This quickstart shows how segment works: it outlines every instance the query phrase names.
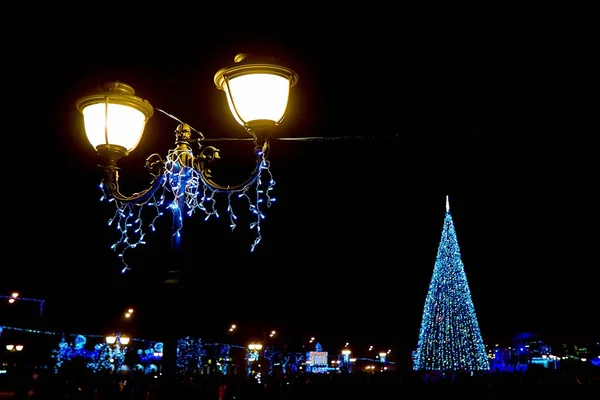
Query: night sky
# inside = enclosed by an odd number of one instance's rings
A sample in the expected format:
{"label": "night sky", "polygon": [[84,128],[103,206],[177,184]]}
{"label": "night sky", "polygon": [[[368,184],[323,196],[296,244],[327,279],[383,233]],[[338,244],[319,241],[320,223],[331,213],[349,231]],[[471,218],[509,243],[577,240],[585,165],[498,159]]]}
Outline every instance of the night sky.
{"label": "night sky", "polygon": [[[292,341],[313,334],[332,347],[348,341],[406,350],[416,347],[423,307],[442,230],[446,195],[450,195],[450,206],[484,342],[507,342],[518,332],[536,332],[544,339],[562,341],[596,338],[598,263],[596,253],[597,208],[591,197],[597,186],[596,124],[587,126],[585,62],[571,45],[520,22],[508,28],[485,21],[440,26],[429,20],[422,25],[380,24],[370,31],[350,21],[335,28],[304,22],[304,30],[292,25],[270,29],[248,27],[222,32],[159,20],[144,23],[134,31],[97,30],[78,43],[73,36],[84,24],[65,31],[46,29],[29,42],[9,45],[11,60],[5,73],[5,138],[9,138],[4,179],[4,260],[0,295],[18,290],[26,297],[46,299],[47,317],[58,330],[98,332],[130,305],[139,310],[140,334],[147,337],[164,327],[165,312],[183,317],[181,332],[216,338],[232,322],[253,331],[278,329]],[[131,253],[131,272],[120,274],[122,263],[110,249],[119,234],[106,225],[115,208],[100,199],[101,162],[86,139],[75,101],[104,83],[119,80],[134,87],[136,94],[202,132],[208,138],[247,137],[229,112],[223,92],[214,88],[213,75],[240,51],[274,56],[299,74],[286,117],[276,138],[317,137],[321,140],[272,140],[270,158],[277,201],[266,213],[262,226],[263,240],[252,254],[249,250],[254,238],[243,224],[230,233],[226,218],[205,222],[201,214],[185,220],[182,248],[176,255],[171,251],[168,215],[160,231]],[[142,189],[150,178],[144,168],[145,157],[155,152],[164,156],[172,146],[177,122],[156,111],[137,150],[121,162],[121,190],[127,194]],[[251,141],[209,143],[221,148],[221,164],[235,166],[228,177],[235,185],[252,166]],[[169,269],[180,269],[183,288],[175,298],[162,285]],[[236,212],[245,216],[243,205]]]}

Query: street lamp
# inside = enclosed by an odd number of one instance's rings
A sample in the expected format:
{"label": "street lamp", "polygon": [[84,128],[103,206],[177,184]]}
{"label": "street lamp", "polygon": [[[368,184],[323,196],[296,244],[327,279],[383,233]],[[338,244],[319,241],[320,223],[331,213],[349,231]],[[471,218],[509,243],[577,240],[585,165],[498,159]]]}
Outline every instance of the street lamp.
{"label": "street lamp", "polygon": [[17,292],[13,292],[10,297],[8,301],[10,304],[11,302],[11,304],[15,302],[19,295],[19,293]]}
{"label": "street lamp", "polygon": [[24,346],[22,345],[7,344],[6,346],[6,350],[9,352],[21,352],[24,348]]}
{"label": "street lamp", "polygon": [[247,353],[246,357],[248,362],[248,375],[251,375],[253,372],[253,364],[258,362],[259,361],[260,353],[263,347],[263,345],[259,343],[250,343],[247,347]]}
{"label": "street lamp", "polygon": [[120,332],[115,334],[106,336],[105,339],[108,347],[108,351],[109,361],[114,364],[115,370],[118,370],[125,361],[125,355],[127,350],[127,346],[130,342],[130,338],[121,334]]}
{"label": "street lamp", "polygon": [[[352,352],[351,351],[348,347],[344,347],[341,351],[343,363],[343,366],[346,372],[350,372],[350,356]],[[348,343],[345,345],[348,346]]]}
{"label": "street lamp", "polygon": [[129,344],[130,340],[130,338],[119,334],[115,335],[110,335],[106,336],[105,341],[106,339],[107,344],[111,345],[115,345],[116,344],[117,346],[121,345],[125,346]]}
{"label": "street lamp", "polygon": [[[161,109],[157,110],[180,122],[175,129],[175,146],[164,158],[155,153],[146,158],[146,166],[152,180],[147,188],[131,195],[122,194],[119,187],[119,160],[134,151],[141,140],[145,128],[155,109],[148,101],[136,96],[133,87],[121,82],[113,82],[104,86],[96,93],[80,98],[76,103],[76,107],[83,115],[85,132],[89,141],[103,161],[104,177],[101,183],[104,198],[115,203],[119,214],[113,221],[124,234],[121,241],[113,246],[122,246],[124,250],[144,243],[144,235],[139,214],[143,206],[151,206],[157,210],[157,216],[162,214],[162,206],[167,206],[173,212],[174,228],[174,237],[179,237],[183,216],[198,211],[206,213],[206,219],[213,215],[218,216],[214,208],[214,193],[227,192],[230,203],[227,209],[230,215],[231,229],[235,227],[236,217],[231,209],[231,195],[236,192],[250,203],[250,209],[258,218],[250,226],[257,231],[257,237],[252,246],[252,251],[261,239],[259,223],[264,216],[260,207],[261,203],[269,205],[273,199],[268,196],[273,184],[267,159],[270,135],[284,119],[291,89],[299,79],[296,73],[271,61],[240,54],[235,57],[233,66],[220,69],[214,76],[215,87],[224,92],[233,117],[247,132],[254,143],[255,168],[244,182],[237,184],[216,183],[210,167],[220,158],[219,149],[213,146],[203,146],[205,135]],[[269,176],[266,190],[262,185],[261,174],[266,171]],[[258,196],[248,196],[246,192],[255,189]],[[165,204],[167,191],[174,200]],[[198,144],[198,155],[192,151],[192,144]],[[153,221],[148,228],[154,229]],[[130,268],[125,264],[124,272]]]}
{"label": "street lamp", "polygon": [[252,351],[260,351],[262,348],[262,344],[257,344],[253,343],[248,345],[248,349]]}

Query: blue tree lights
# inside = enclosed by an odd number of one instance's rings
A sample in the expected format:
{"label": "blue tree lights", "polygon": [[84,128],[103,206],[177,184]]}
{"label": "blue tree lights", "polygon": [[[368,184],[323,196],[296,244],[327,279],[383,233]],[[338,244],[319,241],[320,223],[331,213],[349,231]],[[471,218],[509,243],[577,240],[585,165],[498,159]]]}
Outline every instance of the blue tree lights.
{"label": "blue tree lights", "polygon": [[448,197],[446,197],[446,210],[443,229],[439,245],[432,278],[429,287],[425,302],[417,348],[414,355],[413,370],[442,371],[488,371],[490,367],[477,319],[461,256],[453,221],[451,216]]}

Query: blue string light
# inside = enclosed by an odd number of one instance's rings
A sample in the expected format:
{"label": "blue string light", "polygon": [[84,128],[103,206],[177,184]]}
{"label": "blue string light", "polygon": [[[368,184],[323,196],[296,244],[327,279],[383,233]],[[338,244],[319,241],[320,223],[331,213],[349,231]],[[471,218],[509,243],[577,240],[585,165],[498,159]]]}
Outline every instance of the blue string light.
{"label": "blue string light", "polygon": [[[157,219],[163,215],[163,209],[169,209],[174,218],[173,231],[174,243],[178,243],[182,233],[184,215],[189,217],[198,211],[204,213],[206,221],[213,217],[219,218],[216,195],[221,191],[215,190],[205,182],[202,175],[194,168],[186,166],[186,160],[190,155],[188,151],[169,150],[159,189],[145,204],[133,204],[119,201],[109,196],[105,188],[100,184],[103,195],[100,200],[114,203],[116,207],[114,216],[108,220],[108,226],[114,226],[120,233],[118,239],[111,245],[111,249],[117,252],[124,266],[122,270],[123,273],[131,269],[125,259],[125,251],[146,243],[145,238],[145,230],[155,231]],[[233,210],[232,193],[239,193],[238,198],[243,198],[247,200],[250,213],[256,217],[249,225],[250,229],[256,231],[255,239],[249,248],[252,253],[262,240],[261,227],[261,221],[266,217],[259,205],[264,204],[269,208],[276,200],[272,195],[275,183],[270,168],[270,164],[264,152],[260,152],[261,160],[255,185],[249,184],[241,189],[224,191],[227,196],[227,206],[226,210],[229,216],[229,228],[234,231],[238,217]],[[150,222],[145,224],[143,211],[148,208],[152,209]],[[263,175],[267,176],[267,182],[263,183]],[[249,193],[252,188],[254,192],[254,197]],[[171,202],[166,201],[167,197],[173,198]]]}

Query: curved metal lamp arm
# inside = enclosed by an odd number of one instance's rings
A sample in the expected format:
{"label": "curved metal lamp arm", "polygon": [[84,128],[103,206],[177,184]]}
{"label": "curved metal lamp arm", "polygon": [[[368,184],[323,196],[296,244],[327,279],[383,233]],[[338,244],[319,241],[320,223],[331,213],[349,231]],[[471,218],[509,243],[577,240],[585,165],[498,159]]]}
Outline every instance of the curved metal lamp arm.
{"label": "curved metal lamp arm", "polygon": [[122,203],[126,203],[140,205],[147,203],[152,197],[156,191],[162,184],[162,176],[164,169],[164,162],[158,154],[153,154],[146,159],[146,167],[154,178],[151,182],[150,187],[140,192],[135,193],[131,196],[127,196],[120,193],[119,186],[119,177],[118,173],[119,169],[116,165],[116,160],[113,161],[109,160],[108,165],[103,166],[106,175],[102,181],[102,188],[106,196],[114,199]]}
{"label": "curved metal lamp arm", "polygon": [[268,153],[269,148],[269,144],[267,140],[261,145],[259,140],[255,137],[255,147],[254,151],[256,158],[256,164],[254,169],[247,180],[240,184],[232,186],[231,185],[227,186],[221,185],[213,181],[212,176],[212,172],[210,167],[216,159],[220,159],[219,150],[211,145],[203,148],[199,156],[194,158],[194,166],[200,173],[203,183],[214,191],[227,192],[239,192],[247,189],[247,187],[255,182],[259,176],[264,163],[264,159]]}
{"label": "curved metal lamp arm", "polygon": [[[181,122],[176,129],[176,147],[172,153],[179,155],[178,163],[194,169],[198,172],[203,183],[213,191],[226,192],[239,192],[245,190],[258,179],[263,168],[269,148],[269,144],[264,134],[248,128],[249,133],[254,137],[256,164],[248,179],[243,183],[236,185],[222,185],[214,182],[211,169],[211,165],[219,158],[219,149],[213,146],[204,147],[197,157],[193,156],[190,144],[198,139],[191,139],[191,126]],[[102,182],[102,188],[106,196],[114,199],[124,204],[131,204],[142,205],[148,202],[153,196],[158,188],[164,183],[163,178],[167,164],[157,153],[153,154],[146,159],[146,167],[154,178],[147,189],[129,196],[120,193],[119,184],[119,169],[116,162],[127,153],[125,149],[112,145],[98,146],[98,152],[107,161],[104,166],[105,176]],[[270,129],[270,125],[265,125]]]}

